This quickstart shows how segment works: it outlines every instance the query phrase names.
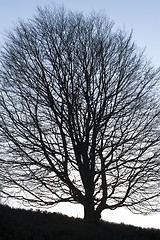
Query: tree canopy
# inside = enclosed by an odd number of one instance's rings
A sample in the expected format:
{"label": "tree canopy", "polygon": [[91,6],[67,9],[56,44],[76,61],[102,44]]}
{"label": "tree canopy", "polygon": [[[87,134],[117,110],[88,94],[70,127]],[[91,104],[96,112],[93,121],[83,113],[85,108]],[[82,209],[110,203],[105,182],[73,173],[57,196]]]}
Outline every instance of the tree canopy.
{"label": "tree canopy", "polygon": [[106,17],[99,14],[85,15],[68,11],[63,8],[39,9],[35,17],[27,22],[20,22],[15,29],[7,34],[6,42],[0,54],[0,130],[1,150],[0,154],[1,173],[3,173],[3,192],[8,196],[39,206],[51,206],[60,202],[68,202],[79,203],[84,206],[84,219],[89,220],[98,220],[102,211],[106,209],[115,209],[123,206],[133,211],[147,213],[158,208],[160,188],[159,189],[160,125],[159,119],[160,111],[158,92],[160,75],[137,49],[132,39],[132,35],[120,30],[114,31],[112,22]]}

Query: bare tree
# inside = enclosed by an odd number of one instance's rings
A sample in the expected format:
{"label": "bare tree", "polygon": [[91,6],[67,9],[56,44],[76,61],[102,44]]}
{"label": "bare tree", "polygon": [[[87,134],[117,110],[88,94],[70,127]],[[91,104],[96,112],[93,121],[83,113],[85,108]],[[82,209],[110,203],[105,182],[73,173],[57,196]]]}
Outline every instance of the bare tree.
{"label": "bare tree", "polygon": [[62,8],[51,10],[46,8],[39,9],[37,15],[31,20],[25,23],[21,21],[13,32],[9,33],[4,47],[0,57],[0,105],[1,165],[5,174],[4,182],[8,190],[6,194],[33,204],[41,206],[51,206],[60,202],[81,203],[84,207],[84,218],[89,221],[99,221],[101,213],[104,209],[115,209],[123,206],[133,211],[147,213],[158,208],[159,202],[158,198],[160,191],[158,187],[159,179],[160,135],[159,120],[160,108],[156,91],[159,81],[159,71],[154,69],[145,59],[142,53],[139,53],[135,45],[132,41],[132,36],[120,31],[113,31],[113,24],[104,16],[93,14],[86,16],[80,13],[69,12]]}

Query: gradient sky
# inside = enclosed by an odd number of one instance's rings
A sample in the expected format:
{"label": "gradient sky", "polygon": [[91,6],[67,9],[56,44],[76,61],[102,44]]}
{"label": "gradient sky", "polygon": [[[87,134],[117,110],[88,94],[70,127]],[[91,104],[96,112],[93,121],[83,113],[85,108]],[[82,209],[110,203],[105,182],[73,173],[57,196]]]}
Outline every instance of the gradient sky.
{"label": "gradient sky", "polygon": [[[133,31],[133,39],[141,50],[145,48],[145,54],[147,59],[151,60],[155,67],[160,67],[160,0],[76,0],[57,0],[53,1],[49,0],[0,0],[0,43],[3,44],[4,32],[7,30],[11,30],[18,20],[19,19],[27,20],[28,18],[32,18],[36,11],[37,6],[43,6],[55,4],[59,6],[63,4],[65,8],[75,11],[76,10],[86,12],[84,13],[90,12],[93,10],[97,12],[102,11],[106,12],[109,18],[115,22],[115,28],[124,28],[128,32]],[[140,226],[145,227],[153,227],[160,228],[160,214],[156,214],[149,216],[134,215],[125,210],[119,210],[115,211],[104,211],[102,215],[104,219],[108,221],[119,222],[123,222]],[[63,208],[63,212],[70,215],[79,216],[83,217],[83,209],[80,207],[72,207],[73,211],[71,212],[71,205],[61,205],[56,208],[57,211],[61,211]]]}

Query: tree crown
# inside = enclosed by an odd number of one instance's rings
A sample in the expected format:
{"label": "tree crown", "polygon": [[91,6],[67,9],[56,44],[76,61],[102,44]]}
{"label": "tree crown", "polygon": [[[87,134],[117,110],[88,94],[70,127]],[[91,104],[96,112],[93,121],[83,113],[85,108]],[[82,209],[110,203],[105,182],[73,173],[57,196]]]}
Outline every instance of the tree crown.
{"label": "tree crown", "polygon": [[[142,53],[138,53],[136,46],[132,41],[132,34],[128,35],[122,31],[112,31],[113,24],[106,17],[95,14],[85,16],[81,13],[67,12],[64,8],[51,10],[47,9],[40,9],[35,17],[27,23],[21,22],[14,31],[8,34],[8,39],[1,54],[0,67],[1,90],[0,97],[0,118],[1,144],[3,148],[0,160],[5,171],[5,183],[7,187],[16,186],[28,194],[16,194],[16,198],[42,205],[50,205],[64,201],[77,202],[84,205],[86,212],[91,207],[98,215],[105,209],[114,209],[118,207],[125,206],[132,210],[144,212],[148,212],[152,204],[153,210],[157,208],[159,192],[158,184],[159,180],[159,114],[160,110],[156,90],[159,83],[159,70],[155,70],[144,58]],[[8,196],[12,195],[12,191],[7,191]]]}

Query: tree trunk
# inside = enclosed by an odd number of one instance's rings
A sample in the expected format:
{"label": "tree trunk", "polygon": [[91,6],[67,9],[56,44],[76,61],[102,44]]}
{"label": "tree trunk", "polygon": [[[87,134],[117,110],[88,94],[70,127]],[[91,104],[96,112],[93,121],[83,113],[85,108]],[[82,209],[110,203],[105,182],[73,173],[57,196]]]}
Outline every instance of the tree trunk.
{"label": "tree trunk", "polygon": [[91,203],[87,203],[89,204],[84,205],[84,220],[89,223],[95,224],[99,224],[100,222],[101,214],[97,212],[94,208],[94,205]]}

